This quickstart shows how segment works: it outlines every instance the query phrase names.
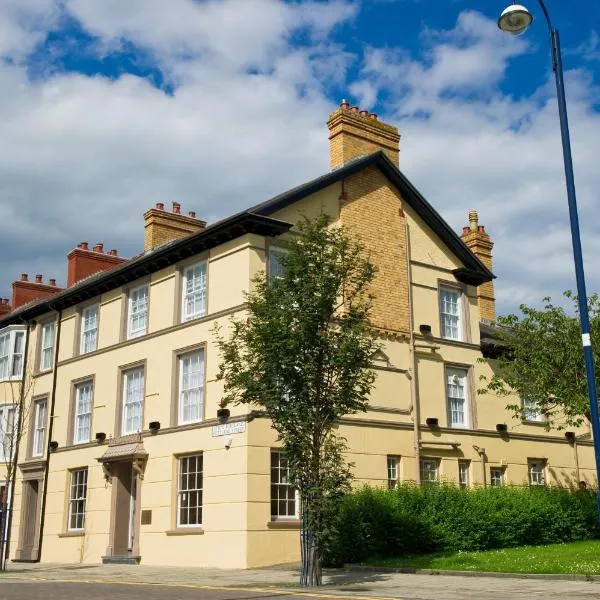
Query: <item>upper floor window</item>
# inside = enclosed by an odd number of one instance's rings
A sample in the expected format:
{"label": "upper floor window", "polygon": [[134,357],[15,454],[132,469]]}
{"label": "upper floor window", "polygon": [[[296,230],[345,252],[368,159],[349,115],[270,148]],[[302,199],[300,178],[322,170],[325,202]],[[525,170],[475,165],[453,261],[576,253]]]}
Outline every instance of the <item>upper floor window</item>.
{"label": "upper floor window", "polygon": [[179,357],[179,416],[178,420],[179,424],[191,423],[201,421],[203,417],[204,407],[204,350],[199,350]]}
{"label": "upper floor window", "polygon": [[274,246],[270,246],[268,253],[268,280],[282,278],[284,273],[284,268],[283,259],[288,252],[288,250],[284,248]]}
{"label": "upper floor window", "polygon": [[44,450],[47,410],[47,402],[45,399],[35,402],[34,406],[33,425],[32,457],[38,457],[43,455]]}
{"label": "upper floor window", "polygon": [[207,266],[206,261],[184,269],[183,292],[182,321],[188,321],[206,315],[206,298]]}
{"label": "upper floor window", "polygon": [[50,370],[52,368],[55,330],[55,323],[46,323],[42,329],[40,359],[40,371]]}
{"label": "upper floor window", "polygon": [[81,318],[81,354],[88,353],[97,350],[98,324],[98,306],[96,305],[84,309]]}
{"label": "upper floor window", "polygon": [[387,456],[387,473],[388,489],[394,489],[398,486],[399,478],[399,456]]}
{"label": "upper floor window", "polygon": [[93,381],[87,381],[77,385],[75,389],[75,407],[74,412],[73,443],[75,444],[86,443],[90,441],[91,437],[92,405],[93,406]]}
{"label": "upper floor window", "polygon": [[441,337],[447,339],[461,341],[462,337],[461,308],[461,293],[459,289],[448,287],[442,287],[439,292],[440,308]]}
{"label": "upper floor window", "polygon": [[299,502],[297,490],[290,480],[290,473],[289,464],[285,452],[274,450],[271,453],[271,517],[273,520],[280,519],[295,519],[299,518]]}
{"label": "upper floor window", "polygon": [[448,407],[448,423],[450,427],[469,427],[469,420],[467,396],[467,377],[468,373],[466,369],[452,368],[446,368],[446,388]]}
{"label": "upper floor window", "polygon": [[129,295],[128,318],[128,339],[139,337],[147,334],[148,312],[148,286],[145,285],[132,290]]}
{"label": "upper floor window", "polygon": [[24,330],[7,328],[0,336],[0,380],[13,379],[18,379],[22,377],[23,371],[23,366],[25,339],[25,334]]}
{"label": "upper floor window", "polygon": [[124,373],[123,398],[123,410],[121,431],[121,435],[125,435],[142,431],[143,419],[144,381],[144,369],[141,367],[130,370]]}
{"label": "upper floor window", "polygon": [[528,459],[528,477],[529,485],[534,486],[538,486],[545,485],[546,481],[545,476],[545,460],[541,459]]}
{"label": "upper floor window", "polygon": [[0,460],[11,460],[15,450],[14,446],[17,423],[17,407],[13,405],[2,405],[0,408]]}
{"label": "upper floor window", "polygon": [[522,403],[522,417],[524,421],[535,422],[544,422],[544,417],[542,414],[536,401],[528,398],[523,398]]}

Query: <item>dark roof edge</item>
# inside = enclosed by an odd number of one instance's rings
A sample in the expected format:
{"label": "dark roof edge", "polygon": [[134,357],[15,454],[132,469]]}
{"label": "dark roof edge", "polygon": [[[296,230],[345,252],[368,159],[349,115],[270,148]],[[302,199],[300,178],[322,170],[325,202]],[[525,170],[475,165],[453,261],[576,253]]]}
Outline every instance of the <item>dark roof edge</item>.
{"label": "dark roof edge", "polygon": [[267,201],[248,209],[252,213],[267,215],[286,207],[305,197],[356,173],[370,166],[377,166],[400,191],[410,205],[464,265],[462,269],[457,269],[455,274],[460,281],[477,285],[491,280],[496,277],[465,244],[462,240],[447,224],[441,216],[390,160],[382,150],[351,161],[340,167],[318,178],[294,188]]}
{"label": "dark roof edge", "polygon": [[219,221],[199,232],[181,239],[175,240],[153,249],[110,270],[95,274],[56,294],[16,309],[0,320],[0,328],[13,324],[22,323],[51,311],[62,310],[116,288],[192,256],[248,233],[254,233],[267,236],[277,236],[289,230],[292,224],[261,215],[245,211]]}

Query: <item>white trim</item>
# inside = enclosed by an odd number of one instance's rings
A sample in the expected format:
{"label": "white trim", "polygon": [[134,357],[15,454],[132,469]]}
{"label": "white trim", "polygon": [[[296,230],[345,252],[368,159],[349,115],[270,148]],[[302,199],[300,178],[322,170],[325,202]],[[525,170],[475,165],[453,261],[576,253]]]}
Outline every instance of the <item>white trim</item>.
{"label": "white trim", "polygon": [[44,452],[44,444],[46,432],[47,410],[47,399],[42,399],[35,402],[35,406],[33,426],[32,457],[36,457],[43,456]]}
{"label": "white trim", "polygon": [[[55,340],[55,322],[43,324],[42,329],[40,351],[40,372],[48,371],[52,369],[53,363],[53,352]],[[50,344],[48,344],[48,338],[51,338]],[[49,360],[45,360],[48,356]]]}
{"label": "white trim", "polygon": [[[205,353],[203,347],[195,351],[180,355],[178,358],[179,383],[178,388],[178,425],[200,422],[204,419],[204,388],[205,366]],[[197,418],[184,419],[185,396],[191,392],[197,392],[198,398],[198,414]],[[197,370],[189,372],[193,360],[197,355],[199,366]],[[188,372],[185,373],[186,360],[188,365]],[[193,381],[195,376],[198,381]],[[185,379],[187,376],[187,383]]]}
{"label": "white trim", "polygon": [[[121,435],[125,435],[142,431],[143,425],[144,401],[144,388],[145,378],[144,367],[137,367],[123,373],[123,401],[122,412]],[[139,410],[138,415],[132,414],[131,419],[132,425],[129,429],[127,423],[129,417],[128,411],[134,411],[137,407]],[[135,421],[139,421],[137,427],[135,427]],[[130,378],[132,382],[130,387],[129,383]],[[135,380],[137,378],[137,386]]]}
{"label": "white trim", "polygon": [[[144,284],[129,291],[128,300],[127,329],[127,339],[132,339],[146,335],[148,327],[149,301],[149,288],[148,284]],[[138,317],[140,321],[143,319],[143,326],[138,326],[135,330],[133,327],[133,321],[134,317]],[[134,298],[137,295],[144,290],[145,292],[142,297]]]}
{"label": "white trim", "polygon": [[81,329],[80,352],[82,354],[86,354],[95,351],[98,346],[98,329],[99,307],[97,304],[83,309],[81,315]]}
{"label": "white trim", "polygon": [[[448,420],[448,427],[466,429],[470,428],[469,393],[468,369],[448,366],[445,366],[445,382],[446,400]],[[460,412],[458,409],[460,401],[462,401],[462,424],[458,416]],[[455,390],[462,391],[462,396],[450,396]]]}
{"label": "white trim", "polygon": [[[184,268],[183,275],[181,315],[182,315],[181,321],[184,322],[196,319],[206,315],[207,309],[207,261],[205,260]],[[200,305],[196,309],[196,303]]]}
{"label": "white trim", "polygon": [[[93,380],[87,380],[76,385],[75,394],[75,401],[73,425],[73,445],[87,443],[91,441],[91,433],[93,406],[93,399],[94,393],[93,384]],[[78,423],[79,419],[87,419],[88,437],[80,437]],[[82,403],[86,402],[87,406]],[[87,408],[84,412],[83,408]]]}
{"label": "white trim", "polygon": [[[0,381],[13,381],[22,379],[23,362],[25,341],[25,328],[20,326],[10,326],[0,331]],[[15,374],[15,367],[19,365],[18,371]],[[17,352],[18,345],[20,351]],[[21,343],[16,342],[20,339]]]}
{"label": "white trim", "polygon": [[439,307],[440,329],[440,337],[446,339],[457,341],[464,341],[462,310],[462,293],[460,289],[454,287],[441,285],[439,289]]}

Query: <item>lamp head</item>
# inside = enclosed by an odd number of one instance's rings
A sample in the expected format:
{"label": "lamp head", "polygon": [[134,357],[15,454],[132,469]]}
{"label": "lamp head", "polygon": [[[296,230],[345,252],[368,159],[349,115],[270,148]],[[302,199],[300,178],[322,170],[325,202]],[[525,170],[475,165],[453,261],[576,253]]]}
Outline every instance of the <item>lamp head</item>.
{"label": "lamp head", "polygon": [[498,21],[498,27],[503,31],[515,35],[520,35],[526,31],[533,21],[533,16],[525,6],[513,3],[503,11]]}

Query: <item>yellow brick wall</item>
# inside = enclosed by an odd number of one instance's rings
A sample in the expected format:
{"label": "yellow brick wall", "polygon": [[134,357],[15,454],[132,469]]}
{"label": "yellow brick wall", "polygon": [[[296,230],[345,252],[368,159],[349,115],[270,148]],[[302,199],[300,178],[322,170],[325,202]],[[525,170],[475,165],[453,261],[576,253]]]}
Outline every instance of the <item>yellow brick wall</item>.
{"label": "yellow brick wall", "polygon": [[172,213],[156,209],[151,209],[144,214],[144,249],[147,250],[172,240],[182,238],[199,231],[205,227],[205,223],[200,220],[180,214]]}
{"label": "yellow brick wall", "polygon": [[[493,245],[487,233],[480,231],[469,231],[469,233],[463,234],[462,238],[465,243],[471,250],[482,262],[488,269],[492,270],[493,263],[492,258],[492,253]],[[496,315],[494,285],[491,280],[477,287],[477,300],[480,312],[480,318],[495,321]]]}
{"label": "yellow brick wall", "polygon": [[408,278],[406,260],[406,245],[405,216],[402,210],[402,200],[397,191],[393,189],[383,174],[375,167],[371,167],[345,180],[340,206],[340,220],[343,226],[365,246],[377,271],[372,287],[375,298],[372,314],[372,322],[375,327],[392,332],[409,333]]}

